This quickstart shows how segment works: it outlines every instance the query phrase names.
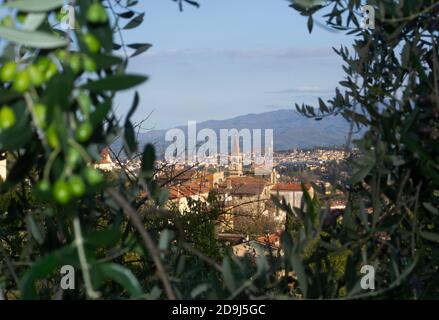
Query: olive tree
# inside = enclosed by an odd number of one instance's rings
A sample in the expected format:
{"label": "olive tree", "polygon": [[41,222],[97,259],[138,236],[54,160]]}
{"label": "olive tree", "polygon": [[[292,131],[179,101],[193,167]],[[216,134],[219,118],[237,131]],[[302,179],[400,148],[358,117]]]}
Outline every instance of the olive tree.
{"label": "olive tree", "polygon": [[[316,191],[312,197],[304,190],[304,204],[302,209],[289,207],[284,200],[273,198],[274,203],[287,213],[287,222],[278,253],[258,247],[258,255],[238,258],[227,248],[221,251],[212,238],[214,225],[209,220],[194,226],[205,210],[215,217],[222,209],[192,203],[193,214],[184,219],[166,209],[167,193],[154,178],[155,149],[149,144],[141,152],[142,166],[139,174],[133,175],[123,170],[117,175],[106,175],[93,167],[102,149],[112,143],[117,136],[123,136],[125,154],[131,158],[139,152],[132,116],[140,102],[137,92],[125,117],[119,120],[114,111],[114,97],[120,91],[134,88],[147,80],[147,76],[127,73],[129,59],[148,50],[148,43],[125,43],[124,31],[140,26],[144,17],[135,0],[77,0],[74,7],[75,18],[72,30],[60,28],[72,23],[68,8],[60,15],[63,0],[1,0],[0,155],[8,160],[8,177],[0,186],[0,298],[170,298],[334,298],[386,297],[415,298],[436,297],[438,292],[438,164],[439,70],[438,59],[439,5],[437,1],[368,1],[375,11],[375,29],[367,30],[361,27],[361,0],[290,0],[291,7],[307,18],[307,27],[312,32],[316,19],[325,19],[324,26],[354,35],[353,48],[335,48],[343,61],[346,75],[330,101],[319,100],[319,107],[295,106],[306,116],[320,118],[340,114],[350,121],[352,130],[361,126],[367,132],[356,143],[361,155],[352,160],[353,174],[349,183],[338,187],[348,194],[348,206],[341,217],[333,217]],[[363,291],[360,287],[363,265],[372,265],[376,272],[376,291]],[[75,290],[61,290],[62,266],[72,266],[77,273]],[[199,6],[196,1],[174,0],[182,10],[185,4]]]}
{"label": "olive tree", "polygon": [[360,0],[340,1],[298,1],[291,1],[291,7],[307,18],[309,31],[313,30],[315,17],[322,13],[325,26],[354,36],[352,47],[333,48],[344,62],[345,77],[335,92],[335,97],[328,101],[319,100],[319,106],[295,105],[299,112],[318,121],[323,117],[340,114],[351,123],[352,129],[363,128],[366,132],[363,137],[355,142],[361,156],[352,160],[353,172],[349,185],[339,187],[349,195],[348,206],[344,213],[341,225],[329,231],[328,235],[318,239],[325,241],[322,249],[326,252],[328,244],[336,251],[348,250],[349,258],[344,276],[338,279],[335,288],[340,289],[346,282],[348,293],[359,292],[358,282],[351,281],[363,265],[375,266],[378,289],[373,292],[363,294],[405,298],[425,298],[437,296],[439,279],[437,275],[439,231],[438,209],[439,201],[439,65],[438,61],[439,11],[439,2],[434,0],[414,1],[367,1],[368,6],[375,14],[374,28],[365,28],[362,6],[366,4]]}

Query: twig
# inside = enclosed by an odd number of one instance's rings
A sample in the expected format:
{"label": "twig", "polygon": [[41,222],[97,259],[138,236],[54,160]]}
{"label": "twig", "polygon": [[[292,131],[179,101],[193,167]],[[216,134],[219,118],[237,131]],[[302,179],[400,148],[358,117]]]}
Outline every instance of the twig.
{"label": "twig", "polygon": [[123,49],[124,55],[127,62],[129,58],[128,54],[126,50],[126,46],[124,40],[122,32],[119,26],[117,13],[115,11],[111,2],[112,1],[107,0],[107,2],[112,13],[114,17],[116,22],[115,25],[121,41],[121,46]]}
{"label": "twig", "polygon": [[165,292],[167,296],[170,300],[175,300],[176,298],[171,285],[169,278],[163,265],[160,256],[160,252],[154,242],[151,236],[145,228],[140,219],[137,212],[133,208],[123,196],[116,190],[112,188],[113,189],[107,189],[107,193],[111,196],[122,209],[133,225],[137,230],[140,234],[148,251],[149,251],[154,263],[156,266],[158,275],[163,285]]}
{"label": "twig", "polygon": [[438,6],[439,4],[438,2],[435,2],[434,4],[428,7],[421,11],[415,13],[409,16],[402,17],[398,18],[388,19],[384,19],[380,20],[383,22],[394,23],[409,21],[417,18]]}
{"label": "twig", "polygon": [[84,279],[87,294],[90,298],[95,299],[99,298],[100,294],[94,290],[92,286],[91,279],[89,271],[89,266],[87,262],[83,244],[83,240],[80,225],[79,218],[75,217],[73,222],[75,237],[75,243],[77,248],[80,264]]}

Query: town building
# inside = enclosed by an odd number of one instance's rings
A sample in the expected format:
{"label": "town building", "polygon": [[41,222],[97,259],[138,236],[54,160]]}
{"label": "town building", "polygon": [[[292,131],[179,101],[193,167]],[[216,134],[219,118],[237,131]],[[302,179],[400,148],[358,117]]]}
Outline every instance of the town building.
{"label": "town building", "polygon": [[179,212],[183,214],[189,211],[190,208],[189,203],[190,200],[206,202],[209,194],[210,189],[207,185],[203,184],[198,184],[195,182],[190,182],[192,183],[180,184],[171,186],[168,188],[169,192],[169,200],[167,204],[168,209],[175,209]]}
{"label": "town building", "polygon": [[[311,185],[307,184],[301,185],[303,184],[296,182],[291,183],[279,183],[275,185],[271,188],[271,195],[278,198],[280,200],[285,199],[285,203],[292,208],[302,208],[303,194],[304,194],[303,187],[307,192],[312,199],[314,196],[314,191]],[[276,207],[276,218],[284,222],[286,218],[286,212]]]}
{"label": "town building", "polygon": [[[1,160],[0,161],[0,179],[3,181],[5,181],[7,177],[7,162],[6,158]],[[7,155],[3,154],[5,155],[0,155],[0,160],[1,158],[1,157],[5,157]]]}
{"label": "town building", "polygon": [[97,163],[95,164],[95,168],[105,171],[111,171],[115,168],[115,164],[113,162],[111,158],[110,153],[108,148],[104,148],[101,152],[101,160]]}
{"label": "town building", "polygon": [[[292,207],[300,208],[301,206],[303,195],[303,191],[302,184],[298,182],[291,183],[279,183],[275,185],[271,188],[271,194],[279,198],[280,199],[285,198],[286,203]],[[314,193],[313,188],[308,184],[303,185],[308,191],[311,198],[313,197]]]}
{"label": "town building", "polygon": [[242,176],[243,174],[243,156],[240,151],[240,149],[238,137],[235,136],[235,140],[234,138],[232,144],[231,154],[229,157],[229,172],[230,176]]}

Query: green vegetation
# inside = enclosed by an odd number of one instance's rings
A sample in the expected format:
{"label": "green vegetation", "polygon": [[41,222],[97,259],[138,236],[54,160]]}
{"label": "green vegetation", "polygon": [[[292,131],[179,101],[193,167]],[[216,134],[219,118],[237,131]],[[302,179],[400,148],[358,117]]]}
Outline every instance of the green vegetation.
{"label": "green vegetation", "polygon": [[[316,194],[313,199],[305,192],[304,207],[291,209],[280,199],[273,199],[278,207],[287,212],[287,228],[281,239],[282,255],[260,248],[258,257],[238,258],[215,239],[215,221],[221,212],[213,194],[207,204],[190,201],[187,215],[179,215],[164,207],[169,193],[154,180],[154,148],[148,145],[141,153],[142,167],[138,177],[124,171],[110,177],[93,168],[100,151],[120,135],[125,139],[124,149],[129,158],[140,154],[131,117],[140,102],[137,92],[126,118],[122,122],[114,114],[113,104],[116,92],[134,88],[147,80],[146,76],[126,73],[129,57],[141,54],[151,46],[146,43],[123,44],[123,30],[139,27],[144,15],[136,11],[136,1],[99,1],[77,0],[76,30],[62,30],[52,24],[64,1],[52,0],[1,1],[0,39],[5,40],[1,58],[0,108],[0,154],[8,156],[8,179],[0,184],[0,289],[8,299],[51,299],[60,292],[60,268],[70,264],[78,271],[76,290],[61,291],[64,298],[74,299],[179,298],[360,298],[433,298],[439,295],[439,142],[439,64],[438,59],[439,3],[433,0],[407,1],[368,1],[377,9],[375,30],[363,30],[359,24],[360,0],[292,1],[292,7],[308,19],[308,29],[312,31],[316,14],[323,12],[328,26],[355,35],[354,47],[336,49],[345,63],[346,79],[340,82],[346,92],[336,91],[334,99],[320,102],[319,107],[296,106],[303,115],[318,118],[340,113],[355,126],[365,126],[367,133],[356,143],[361,155],[353,164],[354,173],[348,186],[338,186],[350,198],[341,218],[327,224],[329,215]],[[360,267],[372,264],[376,270],[377,291],[362,291],[360,287]],[[178,0],[179,7],[198,3]]]}

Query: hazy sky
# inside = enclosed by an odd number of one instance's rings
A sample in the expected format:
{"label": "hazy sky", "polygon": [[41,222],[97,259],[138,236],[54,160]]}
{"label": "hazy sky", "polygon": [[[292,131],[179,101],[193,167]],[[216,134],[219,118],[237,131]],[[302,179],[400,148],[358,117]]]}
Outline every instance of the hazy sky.
{"label": "hazy sky", "polygon": [[[160,129],[185,124],[190,120],[223,119],[249,113],[259,113],[282,108],[294,108],[294,102],[316,103],[317,97],[330,98],[338,82],[342,79],[341,61],[332,49],[350,41],[346,34],[327,31],[317,26],[310,36],[306,27],[306,19],[290,8],[286,0],[201,0],[201,9],[186,5],[184,12],[179,12],[177,4],[170,0],[142,0],[140,7],[146,12],[145,21],[141,27],[125,34],[126,42],[148,42],[155,46],[147,53],[130,61],[129,71],[148,75],[151,79],[140,88],[141,104],[135,115],[135,120],[139,120],[153,112],[146,126]],[[133,93],[125,93],[118,100],[118,109],[121,114],[127,110]]]}

